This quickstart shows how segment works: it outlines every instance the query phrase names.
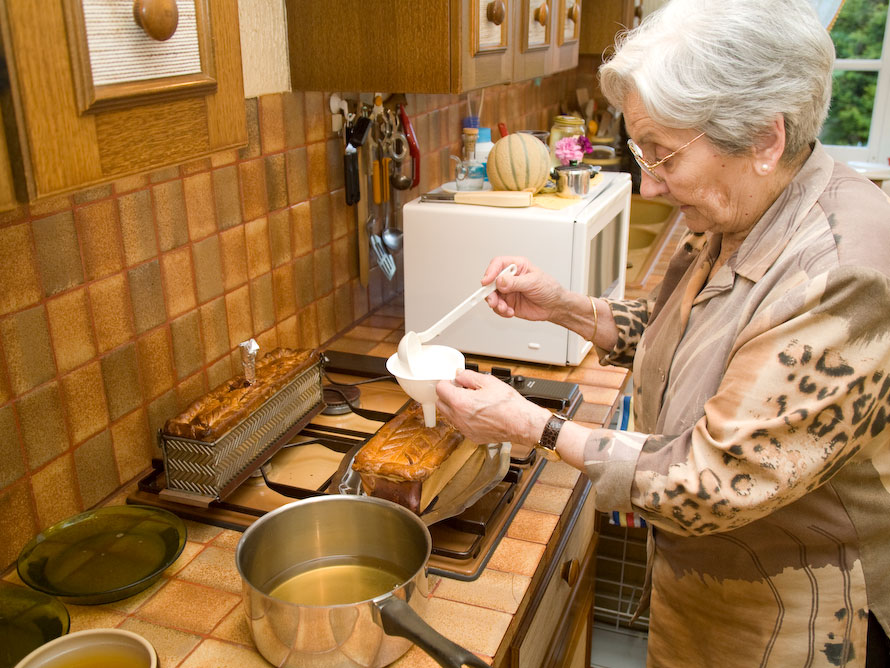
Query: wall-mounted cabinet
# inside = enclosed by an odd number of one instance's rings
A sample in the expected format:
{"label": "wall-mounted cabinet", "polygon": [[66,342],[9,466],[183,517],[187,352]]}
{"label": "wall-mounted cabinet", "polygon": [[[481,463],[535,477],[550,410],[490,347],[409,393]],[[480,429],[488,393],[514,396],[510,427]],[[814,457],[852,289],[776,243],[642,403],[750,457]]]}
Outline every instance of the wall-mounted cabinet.
{"label": "wall-mounted cabinet", "polygon": [[247,132],[241,67],[237,4],[228,0],[138,0],[135,5],[174,14],[176,20],[152,35],[155,24],[147,18],[139,26],[133,2],[109,2],[105,0],[63,0],[49,3],[30,0],[0,0],[0,19],[7,76],[0,86],[6,134],[18,200],[28,201],[80,189],[128,175],[180,163],[224,149],[247,144]]}
{"label": "wall-mounted cabinet", "polygon": [[613,46],[616,34],[626,28],[631,28],[639,24],[642,13],[642,0],[588,0],[580,21],[580,53],[584,54],[599,55]]}
{"label": "wall-mounted cabinet", "polygon": [[456,93],[550,74],[576,66],[580,33],[580,0],[425,0],[421,2],[393,1],[386,12],[372,12],[364,0],[329,0],[322,2],[286,1],[292,87],[301,90],[399,91],[417,93]]}

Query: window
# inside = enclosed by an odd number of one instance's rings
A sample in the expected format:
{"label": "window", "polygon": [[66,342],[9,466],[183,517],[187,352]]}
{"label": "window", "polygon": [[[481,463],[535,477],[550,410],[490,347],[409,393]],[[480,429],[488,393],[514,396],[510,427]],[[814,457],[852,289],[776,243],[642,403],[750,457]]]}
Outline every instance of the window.
{"label": "window", "polygon": [[889,0],[845,0],[831,31],[837,58],[835,67],[831,108],[820,137],[830,152],[837,160],[871,162],[885,164],[890,156],[890,57],[890,30],[887,30]]}

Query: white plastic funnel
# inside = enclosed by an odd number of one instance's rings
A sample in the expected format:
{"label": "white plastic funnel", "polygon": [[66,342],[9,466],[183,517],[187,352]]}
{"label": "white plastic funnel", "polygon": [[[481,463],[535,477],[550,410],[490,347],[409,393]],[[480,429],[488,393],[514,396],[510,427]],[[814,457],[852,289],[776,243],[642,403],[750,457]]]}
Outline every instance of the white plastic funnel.
{"label": "white plastic funnel", "polygon": [[400,361],[398,353],[389,356],[386,365],[387,369],[397,380],[399,384],[408,395],[422,405],[425,427],[432,427],[436,426],[436,384],[441,380],[454,380],[456,373],[465,367],[464,355],[454,348],[444,346],[430,345],[423,347],[416,361],[414,374]]}
{"label": "white plastic funnel", "polygon": [[516,264],[510,264],[500,272],[494,281],[478,289],[429,328],[419,333],[412,331],[407,331],[400,341],[397,354],[403,369],[413,371],[415,376],[419,372],[415,367],[422,354],[422,344],[426,343],[436,337],[445,329],[496,290],[497,279],[506,275],[514,275],[517,270]]}

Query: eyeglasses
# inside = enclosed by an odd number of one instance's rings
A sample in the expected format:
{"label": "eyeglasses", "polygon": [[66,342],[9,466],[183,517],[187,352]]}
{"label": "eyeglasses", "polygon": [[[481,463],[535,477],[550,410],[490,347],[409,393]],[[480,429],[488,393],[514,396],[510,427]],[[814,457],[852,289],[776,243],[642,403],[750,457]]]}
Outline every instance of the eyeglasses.
{"label": "eyeglasses", "polygon": [[678,153],[706,134],[703,132],[663,158],[653,163],[648,162],[643,156],[640,148],[632,139],[628,139],[627,144],[633,156],[640,167],[647,175],[658,183],[662,183],[663,179],[655,173],[655,169],[670,159]]}

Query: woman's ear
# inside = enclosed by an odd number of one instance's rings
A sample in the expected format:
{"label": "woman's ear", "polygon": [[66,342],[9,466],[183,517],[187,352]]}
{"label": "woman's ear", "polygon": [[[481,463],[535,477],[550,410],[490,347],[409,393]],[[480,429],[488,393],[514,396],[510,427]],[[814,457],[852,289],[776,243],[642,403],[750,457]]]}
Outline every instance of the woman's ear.
{"label": "woman's ear", "polygon": [[785,146],[785,133],[784,118],[783,114],[777,114],[770,126],[759,137],[755,143],[754,150],[754,163],[755,169],[759,174],[766,175],[775,170],[784,152]]}

